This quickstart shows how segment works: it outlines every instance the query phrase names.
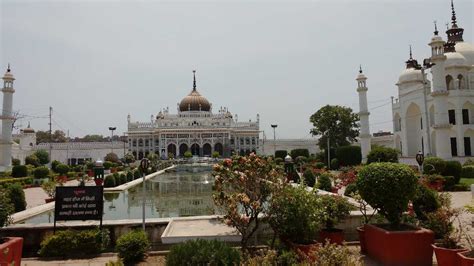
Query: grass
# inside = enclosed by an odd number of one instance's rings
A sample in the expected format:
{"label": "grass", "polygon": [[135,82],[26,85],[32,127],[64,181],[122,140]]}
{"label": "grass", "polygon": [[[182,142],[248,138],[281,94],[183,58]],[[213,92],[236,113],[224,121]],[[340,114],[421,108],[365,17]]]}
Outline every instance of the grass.
{"label": "grass", "polygon": [[461,178],[460,181],[460,183],[468,185],[470,187],[471,184],[474,184],[474,178]]}

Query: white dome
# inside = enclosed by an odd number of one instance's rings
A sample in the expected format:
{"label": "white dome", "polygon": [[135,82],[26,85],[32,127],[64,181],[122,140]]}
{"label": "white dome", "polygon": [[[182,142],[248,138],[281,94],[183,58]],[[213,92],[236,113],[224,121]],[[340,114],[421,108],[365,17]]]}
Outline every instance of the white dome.
{"label": "white dome", "polygon": [[446,59],[445,63],[445,67],[458,66],[465,66],[467,65],[467,61],[465,57],[461,54],[457,52],[447,52],[449,53],[445,53]]}
{"label": "white dome", "polygon": [[473,64],[474,66],[474,45],[471,44],[466,42],[457,42],[455,46],[455,50],[460,54],[467,60],[467,64],[472,66]]}
{"label": "white dome", "polygon": [[422,81],[423,79],[423,77],[421,71],[413,68],[407,68],[400,74],[398,83],[402,83],[412,81]]}

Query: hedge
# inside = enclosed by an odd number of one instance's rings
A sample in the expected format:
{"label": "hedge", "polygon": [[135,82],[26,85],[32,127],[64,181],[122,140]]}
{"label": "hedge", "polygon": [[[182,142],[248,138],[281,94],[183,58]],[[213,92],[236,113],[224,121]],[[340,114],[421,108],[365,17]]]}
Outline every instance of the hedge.
{"label": "hedge", "polygon": [[116,250],[118,253],[119,257],[123,259],[125,264],[129,265],[141,261],[144,257],[150,245],[150,243],[145,232],[140,230],[136,230],[128,233],[118,238],[116,245]]}
{"label": "hedge", "polygon": [[361,148],[358,146],[341,146],[336,149],[336,158],[338,159],[340,167],[341,166],[348,166],[357,165],[361,164],[362,159]]}
{"label": "hedge", "polygon": [[297,158],[299,156],[309,157],[309,150],[307,149],[293,149],[295,150],[291,150],[290,154],[292,158]]}
{"label": "hedge", "polygon": [[461,176],[464,178],[474,178],[474,165],[467,165],[462,167],[462,171]]}
{"label": "hedge", "polygon": [[460,162],[456,161],[446,161],[446,166],[445,170],[442,174],[442,175],[447,176],[453,176],[455,181],[455,184],[458,184],[460,180],[462,172],[462,166]]}
{"label": "hedge", "polygon": [[288,154],[286,150],[276,150],[275,153],[275,158],[280,158],[284,159],[286,156]]}
{"label": "hedge", "polygon": [[25,198],[25,194],[23,188],[21,184],[15,183],[16,184],[12,184],[7,187],[7,194],[9,198],[11,203],[13,204],[14,210],[15,212],[19,212],[25,210],[27,204]]}
{"label": "hedge", "polygon": [[11,184],[22,184],[20,185],[28,184],[32,184],[33,182],[33,178],[31,177],[24,177],[20,178],[0,178],[0,187],[5,187]]}
{"label": "hedge", "polygon": [[195,239],[197,240],[189,240],[183,243],[178,244],[172,247],[166,258],[166,265],[169,266],[194,265],[240,265],[241,258],[239,251],[229,246],[224,242],[213,240]]}
{"label": "hedge", "polygon": [[110,241],[109,232],[106,228],[102,232],[98,229],[78,231],[68,229],[70,230],[60,231],[44,239],[41,243],[41,248],[38,253],[42,257],[66,257],[64,258],[89,256],[95,254],[99,254],[107,248]]}
{"label": "hedge", "polygon": [[12,177],[26,177],[28,175],[28,171],[26,165],[14,165],[12,169]]}
{"label": "hedge", "polygon": [[44,166],[41,166],[34,169],[33,173],[34,177],[38,179],[47,178],[49,176],[50,172],[48,168]]}
{"label": "hedge", "polygon": [[423,168],[423,172],[427,174],[437,174],[441,175],[445,172],[446,166],[446,161],[440,158],[436,157],[428,157],[424,159]]}
{"label": "hedge", "polygon": [[380,146],[376,146],[371,150],[367,156],[367,164],[373,163],[376,162],[390,162],[397,163],[398,161],[398,151],[395,149],[387,147]]}

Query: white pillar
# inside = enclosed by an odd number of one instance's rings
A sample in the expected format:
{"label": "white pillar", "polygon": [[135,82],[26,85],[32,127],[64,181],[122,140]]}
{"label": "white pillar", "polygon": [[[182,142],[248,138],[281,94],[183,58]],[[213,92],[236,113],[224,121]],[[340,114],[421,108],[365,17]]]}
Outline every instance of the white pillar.
{"label": "white pillar", "polygon": [[356,79],[358,82],[358,86],[357,91],[359,95],[359,107],[360,129],[360,135],[359,133],[361,147],[362,159],[363,163],[367,161],[367,156],[371,149],[371,138],[369,124],[369,117],[370,113],[368,112],[367,95],[367,91],[368,89],[366,85],[366,80],[367,80],[366,76],[362,73],[362,69],[360,69],[359,74]]}
{"label": "white pillar", "polygon": [[1,118],[2,124],[2,138],[0,142],[1,157],[0,160],[0,171],[5,171],[11,169],[12,143],[12,129],[14,118],[12,109],[13,99],[13,94],[15,91],[13,87],[13,82],[15,79],[10,71],[9,65],[7,71],[3,78],[4,82],[4,86],[2,90],[3,94],[3,109]]}

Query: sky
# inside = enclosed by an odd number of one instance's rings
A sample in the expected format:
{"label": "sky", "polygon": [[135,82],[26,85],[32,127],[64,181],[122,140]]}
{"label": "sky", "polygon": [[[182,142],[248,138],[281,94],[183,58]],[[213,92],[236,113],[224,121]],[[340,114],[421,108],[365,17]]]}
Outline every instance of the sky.
{"label": "sky", "polygon": [[[276,138],[311,138],[309,116],[326,104],[348,106],[358,112],[358,100],[356,78],[360,63],[367,78],[371,131],[392,130],[390,97],[398,95],[396,82],[409,56],[409,45],[413,46],[413,56],[420,61],[430,55],[429,41],[433,34],[435,19],[444,39],[445,24],[451,20],[450,0],[305,1],[42,1],[0,0],[0,72],[4,73],[8,62],[15,77],[14,110],[21,114],[17,126],[26,127],[29,121],[35,130],[48,130],[48,107],[53,106],[53,129],[68,131],[71,137],[93,134],[109,135],[108,126],[117,126],[116,134],[123,134],[127,126],[127,113],[135,121],[148,121],[163,108],[169,107],[171,113],[176,113],[177,103],[192,90],[192,70],[197,69],[197,90],[212,103],[215,113],[221,105],[226,107],[242,121],[255,120],[260,113],[260,127],[269,139],[274,136],[270,124],[277,124]],[[464,40],[473,43],[474,2],[470,0],[454,0],[459,26],[464,28]]]}

